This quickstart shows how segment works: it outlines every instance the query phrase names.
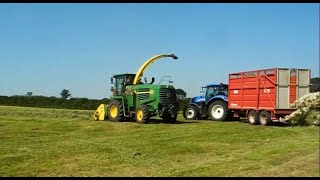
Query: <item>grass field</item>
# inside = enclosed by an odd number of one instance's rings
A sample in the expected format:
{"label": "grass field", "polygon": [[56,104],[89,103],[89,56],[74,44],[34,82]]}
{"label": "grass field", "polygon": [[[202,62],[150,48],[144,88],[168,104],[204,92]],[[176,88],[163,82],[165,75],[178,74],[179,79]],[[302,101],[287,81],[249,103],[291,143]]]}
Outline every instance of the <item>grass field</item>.
{"label": "grass field", "polygon": [[150,124],[138,124],[131,122],[114,123],[107,121],[92,121],[92,111],[79,111],[31,108],[0,106],[0,176],[134,176],[280,176],[319,176],[319,126],[295,127],[271,126],[272,127],[254,126],[242,122],[186,121],[180,116],[177,124],[165,124],[158,120]]}

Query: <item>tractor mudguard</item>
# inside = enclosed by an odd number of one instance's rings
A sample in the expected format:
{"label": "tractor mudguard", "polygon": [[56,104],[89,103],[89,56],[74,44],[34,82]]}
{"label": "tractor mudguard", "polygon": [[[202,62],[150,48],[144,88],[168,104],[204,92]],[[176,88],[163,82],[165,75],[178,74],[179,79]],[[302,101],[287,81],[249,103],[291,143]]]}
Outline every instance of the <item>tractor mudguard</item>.
{"label": "tractor mudguard", "polygon": [[192,105],[196,107],[199,112],[199,105],[195,103],[190,103],[187,105]]}
{"label": "tractor mudguard", "polygon": [[228,102],[228,97],[223,95],[219,95],[215,96],[210,99],[209,99],[208,103],[209,102],[208,104],[212,104],[210,103],[216,100],[221,100],[227,102]]}

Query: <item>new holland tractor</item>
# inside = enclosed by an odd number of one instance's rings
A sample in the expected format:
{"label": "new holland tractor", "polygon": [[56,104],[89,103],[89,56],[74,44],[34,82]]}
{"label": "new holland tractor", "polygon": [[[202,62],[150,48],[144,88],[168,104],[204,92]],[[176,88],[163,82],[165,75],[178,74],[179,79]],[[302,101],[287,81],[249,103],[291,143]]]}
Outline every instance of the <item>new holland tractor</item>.
{"label": "new holland tractor", "polygon": [[145,83],[141,82],[141,77],[149,65],[150,65],[155,61],[162,58],[170,57],[175,60],[179,58],[173,54],[161,54],[153,57],[146,61],[140,68],[136,74],[132,74],[128,73],[124,74],[117,74],[112,77],[111,80],[113,87],[111,88],[112,94],[110,98],[111,102],[107,105],[101,104],[95,112],[94,115],[94,120],[104,120],[108,119],[113,122],[118,122],[135,119],[136,123],[148,123],[151,117],[155,116],[159,116],[167,123],[176,123],[178,108],[179,105],[177,101],[175,88],[170,83],[170,79],[168,85],[159,84],[153,84],[155,80],[153,76],[150,83],[147,83],[147,79],[145,77]]}
{"label": "new holland tractor", "polygon": [[203,89],[201,90],[206,89],[204,95],[191,98],[189,103],[186,107],[183,112],[183,115],[186,120],[206,119],[210,118],[212,120],[224,121],[225,120],[229,117],[230,113],[228,111],[228,85],[226,84],[221,83],[219,84],[210,84],[201,88]]}

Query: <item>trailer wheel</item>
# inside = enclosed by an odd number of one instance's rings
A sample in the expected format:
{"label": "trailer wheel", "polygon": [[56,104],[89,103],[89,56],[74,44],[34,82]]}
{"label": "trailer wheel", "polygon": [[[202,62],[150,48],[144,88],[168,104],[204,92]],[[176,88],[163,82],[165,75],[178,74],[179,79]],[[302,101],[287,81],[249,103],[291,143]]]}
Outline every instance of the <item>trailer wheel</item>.
{"label": "trailer wheel", "polygon": [[269,112],[264,110],[260,113],[259,117],[259,121],[261,125],[268,126],[272,124],[271,116]]}
{"label": "trailer wheel", "polygon": [[211,120],[215,120],[222,121],[226,120],[227,116],[227,106],[226,102],[220,100],[216,100],[218,101],[215,101],[210,104],[208,112]]}
{"label": "trailer wheel", "polygon": [[142,105],[136,109],[135,116],[136,122],[140,124],[143,123],[149,123],[150,117],[149,111],[149,107],[145,105]]}
{"label": "trailer wheel", "polygon": [[112,100],[109,104],[108,113],[110,121],[114,122],[118,122],[123,120],[124,119],[124,115],[123,110],[122,102],[117,100]]}
{"label": "trailer wheel", "polygon": [[259,124],[259,112],[254,110],[251,110],[248,114],[248,120],[251,125],[255,125]]}
{"label": "trailer wheel", "polygon": [[196,107],[193,105],[187,105],[183,112],[183,115],[186,120],[196,120],[196,119],[198,115],[197,115],[198,113]]}

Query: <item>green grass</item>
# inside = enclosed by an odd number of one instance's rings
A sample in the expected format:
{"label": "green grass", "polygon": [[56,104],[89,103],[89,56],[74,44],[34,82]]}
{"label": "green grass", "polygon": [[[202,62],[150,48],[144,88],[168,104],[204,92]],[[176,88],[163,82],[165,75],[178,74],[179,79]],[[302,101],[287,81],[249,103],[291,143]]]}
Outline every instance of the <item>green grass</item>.
{"label": "green grass", "polygon": [[296,127],[270,126],[272,127],[255,126],[240,122],[186,121],[180,116],[177,124],[165,124],[161,121],[153,120],[157,123],[145,124],[138,124],[131,122],[114,123],[107,121],[95,121],[91,120],[93,111],[81,111],[31,108],[0,106],[0,176],[148,176],[315,176],[319,176],[319,126]]}

